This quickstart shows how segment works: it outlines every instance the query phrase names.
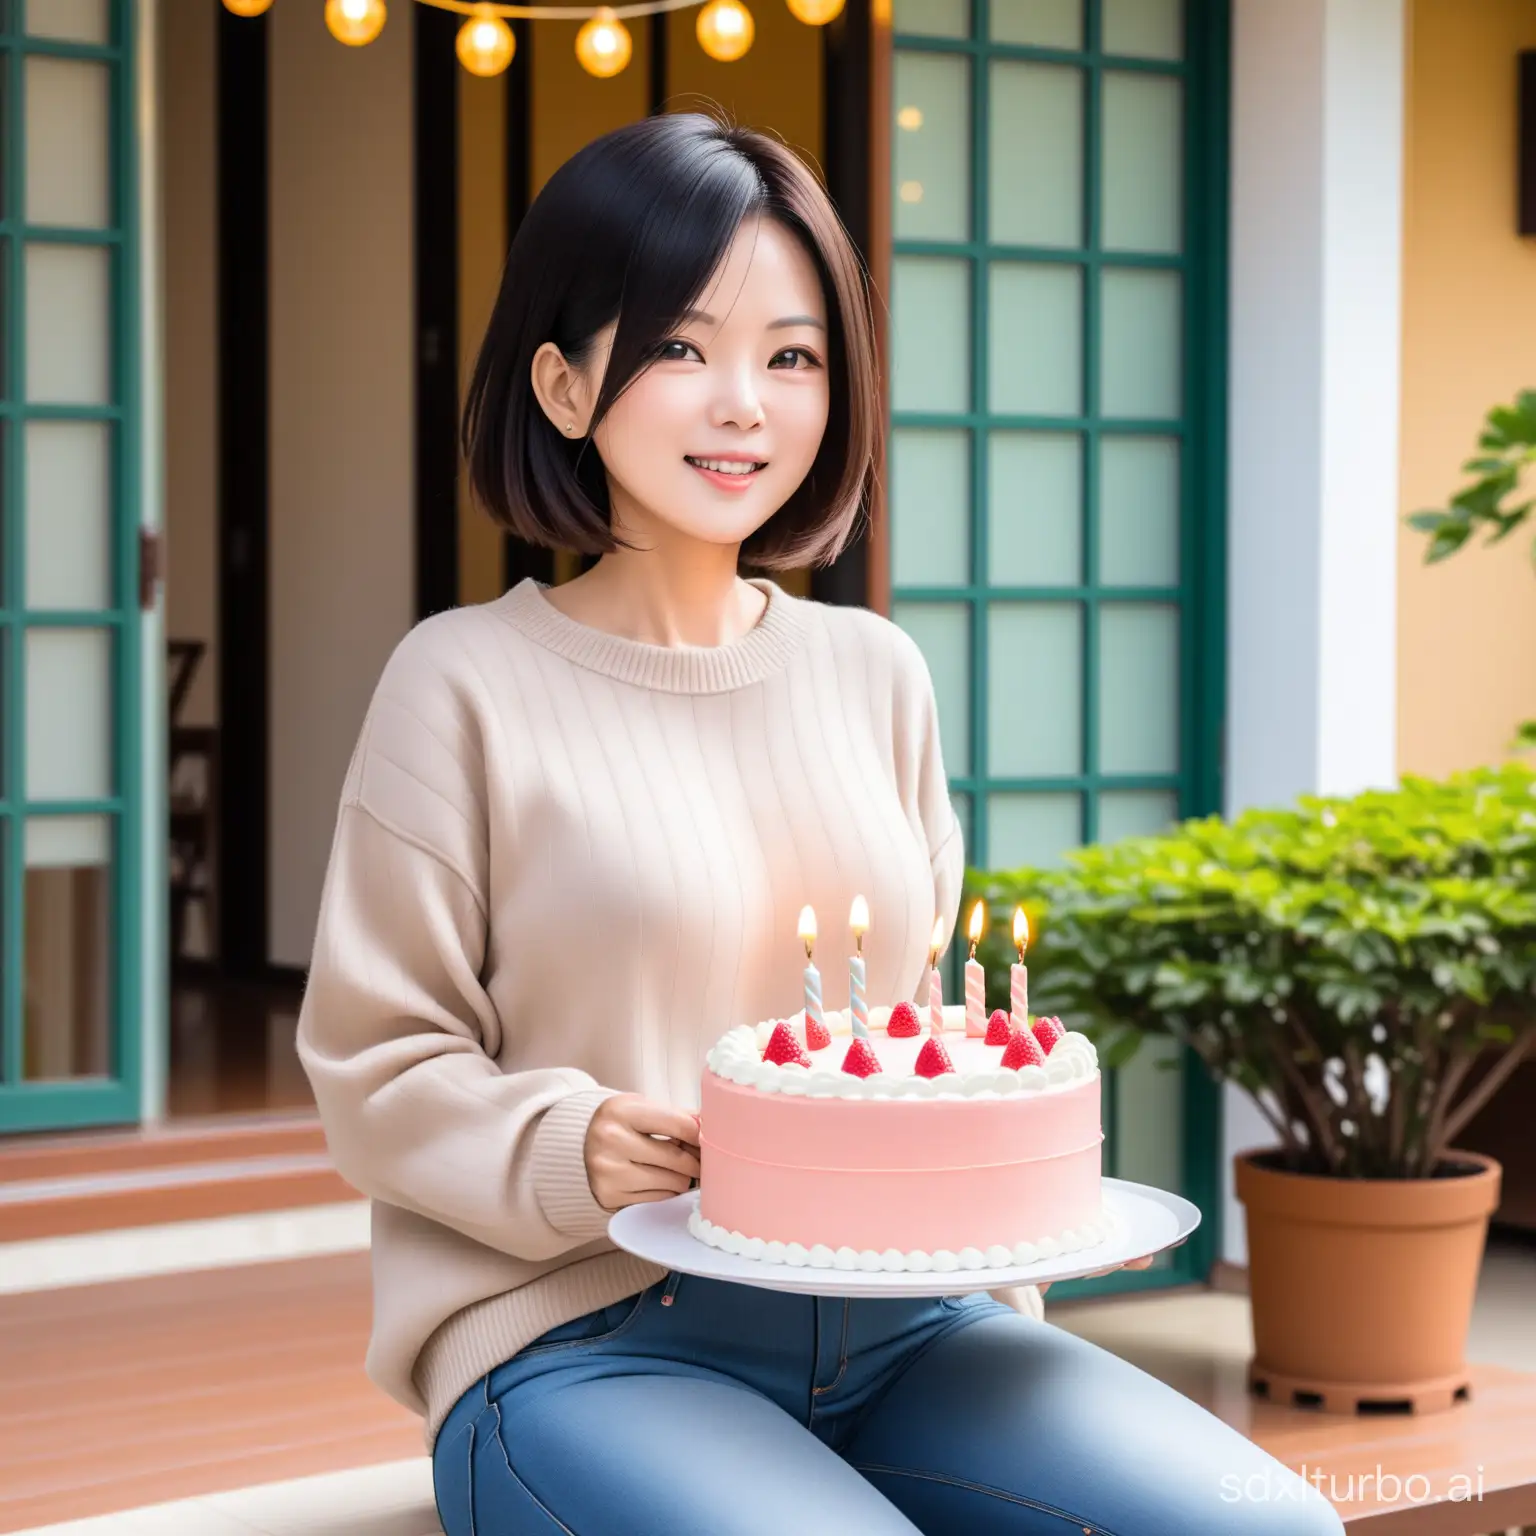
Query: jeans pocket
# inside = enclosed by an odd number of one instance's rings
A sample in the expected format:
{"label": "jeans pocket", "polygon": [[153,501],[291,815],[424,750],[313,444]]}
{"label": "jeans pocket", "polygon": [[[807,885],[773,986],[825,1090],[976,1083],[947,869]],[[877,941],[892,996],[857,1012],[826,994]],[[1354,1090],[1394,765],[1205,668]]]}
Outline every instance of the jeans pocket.
{"label": "jeans pocket", "polygon": [[598,1345],[615,1338],[628,1330],[638,1318],[650,1293],[648,1289],[548,1330],[528,1344],[513,1357],[513,1362],[534,1356],[540,1356],[553,1351]]}
{"label": "jeans pocket", "polygon": [[432,1466],[434,1495],[438,1518],[446,1536],[475,1536],[475,1522],[473,1502],[473,1458],[475,1446],[475,1421],[471,1420],[445,1442],[440,1441],[434,1449]]}

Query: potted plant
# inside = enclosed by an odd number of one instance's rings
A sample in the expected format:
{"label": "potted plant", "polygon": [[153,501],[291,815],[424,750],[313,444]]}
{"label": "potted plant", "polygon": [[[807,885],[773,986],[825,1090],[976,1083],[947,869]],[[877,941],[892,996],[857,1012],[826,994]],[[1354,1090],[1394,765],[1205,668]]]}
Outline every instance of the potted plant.
{"label": "potted plant", "polygon": [[[1125,1063],[1148,1033],[1168,1034],[1192,1048],[1216,1079],[1235,1084],[1252,1098],[1274,1132],[1275,1145],[1237,1156],[1236,1189],[1246,1208],[1255,1348],[1249,1381],[1271,1397],[1343,1411],[1392,1405],[1426,1411],[1466,1395],[1464,1346],[1489,1215],[1497,1203],[1500,1168],[1489,1158],[1453,1150],[1457,1135],[1536,1043],[1536,774],[1515,765],[1343,799],[1308,798],[1295,808],[1190,822],[1165,834],[1076,851],[1062,870],[972,874],[973,890],[997,910],[1025,904],[1037,937],[1029,955],[1033,1005],[1092,1035],[1107,1069]],[[1010,947],[995,934],[980,952],[999,1000],[1006,998]]]}

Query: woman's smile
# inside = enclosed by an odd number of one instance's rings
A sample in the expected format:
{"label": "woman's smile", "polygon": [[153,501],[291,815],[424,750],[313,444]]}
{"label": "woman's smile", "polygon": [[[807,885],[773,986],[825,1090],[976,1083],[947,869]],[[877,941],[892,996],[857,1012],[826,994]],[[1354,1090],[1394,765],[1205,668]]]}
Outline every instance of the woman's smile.
{"label": "woman's smile", "polygon": [[739,492],[755,482],[759,472],[767,467],[767,462],[744,456],[730,455],[706,457],[685,455],[685,461],[706,480],[728,491]]}

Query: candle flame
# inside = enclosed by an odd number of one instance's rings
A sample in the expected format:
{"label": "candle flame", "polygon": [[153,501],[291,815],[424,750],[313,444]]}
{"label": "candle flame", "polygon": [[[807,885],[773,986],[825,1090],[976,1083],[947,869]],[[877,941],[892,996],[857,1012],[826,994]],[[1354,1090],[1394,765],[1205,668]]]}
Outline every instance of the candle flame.
{"label": "candle flame", "polygon": [[929,961],[930,969],[936,964],[937,958],[943,946],[944,938],[944,925],[942,915],[936,917],[932,932]]}
{"label": "candle flame", "polygon": [[868,904],[864,896],[860,894],[855,896],[851,907],[849,921],[850,927],[855,936],[857,951],[862,954],[862,940],[870,925]]}
{"label": "candle flame", "polygon": [[817,934],[817,924],[814,910],[809,904],[802,908],[799,918],[798,934],[806,949],[807,959],[811,958]]}
{"label": "candle flame", "polygon": [[968,933],[971,957],[974,958],[975,949],[982,936],[986,921],[986,909],[984,901],[978,900],[972,910],[968,925]]}
{"label": "candle flame", "polygon": [[1030,940],[1030,929],[1028,919],[1024,908],[1020,906],[1016,910],[1013,921],[1013,941],[1017,949],[1021,963]]}

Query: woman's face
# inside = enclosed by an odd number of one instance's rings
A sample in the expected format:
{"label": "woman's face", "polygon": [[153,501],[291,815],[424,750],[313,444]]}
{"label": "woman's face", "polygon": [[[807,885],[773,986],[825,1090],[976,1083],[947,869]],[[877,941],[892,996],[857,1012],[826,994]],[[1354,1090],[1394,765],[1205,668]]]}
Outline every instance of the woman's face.
{"label": "woman's face", "polygon": [[[596,430],[595,442],[607,472],[615,527],[643,549],[688,539],[737,546],[772,516],[801,484],[816,458],[829,415],[827,310],[815,268],[798,239],[772,219],[751,219],[740,228],[721,268],[652,364],[625,390]],[[600,333],[585,375],[585,399],[595,401],[614,330],[610,326]]]}

